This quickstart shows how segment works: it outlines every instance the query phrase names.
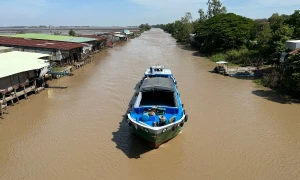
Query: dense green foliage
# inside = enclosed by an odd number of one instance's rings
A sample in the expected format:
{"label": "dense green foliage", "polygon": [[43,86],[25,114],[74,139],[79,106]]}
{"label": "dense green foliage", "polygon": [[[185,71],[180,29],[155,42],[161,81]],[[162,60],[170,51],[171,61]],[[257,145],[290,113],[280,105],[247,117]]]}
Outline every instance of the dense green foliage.
{"label": "dense green foliage", "polygon": [[286,23],[291,27],[293,27],[293,38],[296,39],[300,39],[300,10],[296,10],[292,15],[286,18]]}
{"label": "dense green foliage", "polygon": [[272,71],[264,76],[258,83],[271,87],[279,89],[292,94],[300,94],[300,53],[286,56],[284,62],[280,61],[284,52],[290,52],[286,46],[286,41],[293,39],[300,39],[300,10],[296,10],[292,15],[281,15],[275,12],[269,19],[258,19],[254,20],[231,13],[227,13],[226,9],[219,0],[208,0],[207,4],[208,6],[207,13],[203,9],[199,9],[199,18],[191,22],[191,14],[187,13],[183,18],[172,23],[157,26],[169,33],[180,42],[188,43],[196,47],[202,53],[207,54],[210,59],[215,62],[225,60],[232,64],[245,65],[250,65],[259,67],[265,64],[272,65]]}
{"label": "dense green foliage", "polygon": [[170,23],[165,25],[161,25],[161,29],[162,28],[173,36],[179,42],[188,42],[189,35],[194,32],[194,25],[192,21],[192,18],[191,13],[187,12],[186,12],[184,17],[181,18],[181,20],[178,20],[173,23]]}
{"label": "dense green foliage", "polygon": [[142,32],[147,31],[151,29],[151,27],[147,22],[146,24],[142,24],[139,26],[140,30],[140,32]]}
{"label": "dense green foliage", "polygon": [[254,25],[253,21],[247,18],[230,13],[228,14],[223,14],[217,15],[207,20],[203,23],[199,23],[196,32],[197,36],[197,41],[201,43],[200,51],[210,54],[214,52],[225,52],[232,49],[238,49],[247,44],[250,38],[250,33]]}

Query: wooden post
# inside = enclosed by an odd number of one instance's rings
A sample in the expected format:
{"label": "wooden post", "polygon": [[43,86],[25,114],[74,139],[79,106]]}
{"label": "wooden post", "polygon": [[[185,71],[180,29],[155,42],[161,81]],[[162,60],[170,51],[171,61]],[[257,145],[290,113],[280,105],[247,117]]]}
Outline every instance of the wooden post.
{"label": "wooden post", "polygon": [[26,91],[26,89],[25,84],[23,88],[25,89],[23,89],[24,91],[24,95],[25,99],[28,99]]}
{"label": "wooden post", "polygon": [[0,118],[3,118],[3,112],[2,107],[2,103],[0,101]]}
{"label": "wooden post", "polygon": [[3,109],[5,109],[5,113],[8,114],[8,110],[7,103],[5,95],[8,91],[6,88],[5,90],[3,90],[1,91],[2,97],[2,104],[0,101],[0,117],[2,118],[4,113]]}
{"label": "wooden post", "polygon": [[18,98],[16,90],[19,88],[19,85],[14,85],[13,87],[14,91],[14,95],[17,99],[17,103],[19,104],[19,98]]}
{"label": "wooden post", "polygon": [[34,81],[34,89],[35,93],[39,93],[37,86],[36,79]]}
{"label": "wooden post", "polygon": [[24,97],[25,99],[29,99],[28,98],[26,91],[26,82],[25,82],[21,84],[21,87],[23,87]]}
{"label": "wooden post", "polygon": [[14,107],[14,103],[13,99],[14,99],[11,93],[10,91],[11,103]]}

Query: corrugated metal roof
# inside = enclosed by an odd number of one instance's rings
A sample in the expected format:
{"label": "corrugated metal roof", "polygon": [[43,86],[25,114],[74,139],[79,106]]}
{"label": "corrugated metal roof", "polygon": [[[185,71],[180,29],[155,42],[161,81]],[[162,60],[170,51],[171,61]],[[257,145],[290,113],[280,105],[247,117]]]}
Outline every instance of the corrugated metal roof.
{"label": "corrugated metal roof", "polygon": [[18,34],[10,35],[10,37],[21,38],[31,39],[48,40],[55,41],[72,42],[80,43],[92,41],[98,40],[94,38],[76,37],[69,36],[55,35],[45,34],[31,33],[27,33],[25,34]]}
{"label": "corrugated metal roof", "polygon": [[100,41],[101,40],[107,39],[108,38],[104,36],[90,35],[81,35],[81,37],[85,37],[97,39]]}
{"label": "corrugated metal roof", "polygon": [[49,63],[44,60],[38,59],[49,55],[47,55],[39,53],[21,52],[17,51],[12,51],[14,52],[9,52],[0,54],[0,65],[1,63],[0,70],[0,78],[6,77],[15,74],[32,70],[39,69],[49,66]]}
{"label": "corrugated metal roof", "polygon": [[300,48],[297,49],[292,51],[287,54],[294,55],[300,51]]}
{"label": "corrugated metal roof", "polygon": [[78,43],[63,42],[57,41],[52,41],[38,40],[26,39],[20,38],[2,37],[0,35],[0,45],[18,46],[29,47],[33,47],[49,49],[53,49],[70,50],[76,48],[80,48],[86,46],[86,45]]}

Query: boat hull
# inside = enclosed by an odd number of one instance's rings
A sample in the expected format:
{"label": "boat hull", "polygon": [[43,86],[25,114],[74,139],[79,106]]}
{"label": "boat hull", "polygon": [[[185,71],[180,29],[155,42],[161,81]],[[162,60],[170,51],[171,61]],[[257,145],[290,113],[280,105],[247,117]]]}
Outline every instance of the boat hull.
{"label": "boat hull", "polygon": [[165,132],[155,135],[151,133],[147,132],[144,130],[140,128],[136,128],[133,126],[131,126],[131,131],[138,136],[143,139],[147,141],[148,144],[149,142],[150,147],[154,148],[158,148],[161,144],[170,140],[176,136],[181,132],[182,128],[183,127],[179,126],[175,128],[166,130]]}

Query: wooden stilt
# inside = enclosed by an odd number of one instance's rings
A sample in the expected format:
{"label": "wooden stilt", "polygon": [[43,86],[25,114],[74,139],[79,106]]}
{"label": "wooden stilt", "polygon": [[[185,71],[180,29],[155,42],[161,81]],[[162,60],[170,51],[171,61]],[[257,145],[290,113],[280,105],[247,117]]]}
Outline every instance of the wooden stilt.
{"label": "wooden stilt", "polygon": [[37,95],[39,92],[38,88],[37,87],[36,78],[34,81],[34,90]]}
{"label": "wooden stilt", "polygon": [[17,100],[18,105],[19,103],[19,97],[17,95],[17,91],[15,91],[19,88],[19,84],[17,85],[15,85],[13,86],[14,92],[13,94]]}
{"label": "wooden stilt", "polygon": [[19,86],[23,87],[24,97],[25,99],[29,99],[28,98],[26,90],[26,85],[27,85],[29,84],[25,82],[23,83]]}
{"label": "wooden stilt", "polygon": [[25,99],[28,99],[28,96],[27,95],[25,86],[23,86],[24,95]]}
{"label": "wooden stilt", "polygon": [[2,103],[0,101],[0,118],[3,118],[3,112],[2,107]]}
{"label": "wooden stilt", "polygon": [[12,94],[9,95],[13,98],[11,98],[11,102],[12,106],[14,106],[14,102],[13,99],[14,99]]}
{"label": "wooden stilt", "polygon": [[[1,90],[2,98],[2,102],[0,102],[0,117],[2,118],[4,113],[6,113],[8,114],[8,108],[5,95],[8,91],[6,88],[5,90]],[[5,112],[4,111],[5,108]]]}

